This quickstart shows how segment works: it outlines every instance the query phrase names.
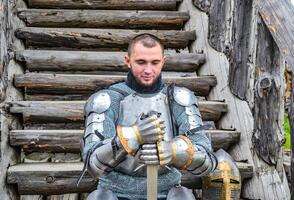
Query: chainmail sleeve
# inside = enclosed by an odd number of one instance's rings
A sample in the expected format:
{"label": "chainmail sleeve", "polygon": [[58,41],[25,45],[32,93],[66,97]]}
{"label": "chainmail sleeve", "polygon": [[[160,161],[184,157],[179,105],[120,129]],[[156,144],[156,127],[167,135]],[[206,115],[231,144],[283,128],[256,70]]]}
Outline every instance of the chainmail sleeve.
{"label": "chainmail sleeve", "polygon": [[[197,99],[192,92],[188,91],[184,91],[188,94],[185,95],[191,95],[191,97],[185,97],[192,99],[187,103],[179,101],[174,101],[172,105],[172,109],[174,117],[177,127],[178,134],[186,136],[190,140],[193,145],[194,150],[194,154],[189,166],[185,169],[195,175],[203,176],[208,174],[214,170],[217,164],[216,158],[213,153],[212,149],[211,142],[206,135],[204,130],[202,130],[198,127],[204,126],[202,121],[200,112],[199,112]],[[198,132],[192,130],[196,128],[199,128]]]}
{"label": "chainmail sleeve", "polygon": [[82,150],[83,158],[87,171],[94,177],[107,174],[110,172],[123,160],[127,153],[122,146],[119,140],[116,135],[116,122],[118,117],[119,103],[122,96],[116,92],[108,90],[102,90],[92,95],[88,100],[85,105],[84,113],[85,115],[85,130],[83,139],[82,144]]}

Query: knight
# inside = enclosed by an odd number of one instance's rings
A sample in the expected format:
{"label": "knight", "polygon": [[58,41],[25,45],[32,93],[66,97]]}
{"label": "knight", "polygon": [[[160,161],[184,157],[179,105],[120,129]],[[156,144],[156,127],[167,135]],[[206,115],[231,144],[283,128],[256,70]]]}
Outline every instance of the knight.
{"label": "knight", "polygon": [[146,164],[158,164],[158,199],[176,200],[181,199],[195,199],[190,190],[181,186],[181,170],[185,170],[196,176],[203,177],[208,175],[217,167],[217,160],[212,151],[211,142],[207,137],[203,129],[203,124],[199,110],[197,97],[187,88],[164,84],[162,79],[161,71],[166,60],[164,53],[164,48],[160,40],[153,35],[144,33],[136,36],[129,42],[128,53],[125,57],[125,62],[129,69],[126,81],[114,84],[93,94],[86,102],[84,111],[85,117],[85,129],[82,146],[83,159],[85,163],[85,170],[94,177],[99,179],[97,189],[88,196],[88,200],[141,200],[146,199]]}

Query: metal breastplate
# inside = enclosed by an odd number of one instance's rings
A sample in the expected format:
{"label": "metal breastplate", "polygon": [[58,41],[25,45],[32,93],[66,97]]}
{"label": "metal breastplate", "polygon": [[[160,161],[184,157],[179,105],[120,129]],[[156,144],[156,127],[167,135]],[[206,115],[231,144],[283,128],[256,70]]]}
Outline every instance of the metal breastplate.
{"label": "metal breastplate", "polygon": [[[142,113],[146,114],[151,111],[155,111],[161,114],[160,118],[165,121],[166,131],[164,136],[164,140],[168,141],[172,139],[173,137],[171,119],[168,105],[167,96],[161,92],[153,96],[147,95],[142,95],[135,93],[128,96],[120,102],[120,109],[118,123],[123,126],[129,126],[133,125],[136,121],[139,115]],[[135,172],[134,171],[140,164],[137,156],[135,157],[128,155],[125,161],[124,161],[117,166],[116,170],[124,173],[129,175],[146,176],[146,167],[141,168]],[[167,169],[159,167],[159,174],[165,173]]]}

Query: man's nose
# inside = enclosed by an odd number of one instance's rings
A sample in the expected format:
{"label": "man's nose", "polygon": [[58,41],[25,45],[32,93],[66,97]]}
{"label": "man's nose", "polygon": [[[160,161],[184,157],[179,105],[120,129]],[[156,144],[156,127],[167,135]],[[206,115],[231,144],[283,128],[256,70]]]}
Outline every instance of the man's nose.
{"label": "man's nose", "polygon": [[144,71],[146,73],[152,73],[152,64],[148,63],[145,68]]}

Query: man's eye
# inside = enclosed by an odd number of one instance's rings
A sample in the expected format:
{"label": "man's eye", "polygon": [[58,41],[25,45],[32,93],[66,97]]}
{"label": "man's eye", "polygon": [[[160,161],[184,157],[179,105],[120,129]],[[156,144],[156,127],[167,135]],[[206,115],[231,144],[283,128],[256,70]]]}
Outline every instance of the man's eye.
{"label": "man's eye", "polygon": [[143,61],[136,61],[138,62],[136,63],[141,65],[146,63]]}
{"label": "man's eye", "polygon": [[154,62],[151,64],[156,65],[160,64],[158,63],[160,62]]}

